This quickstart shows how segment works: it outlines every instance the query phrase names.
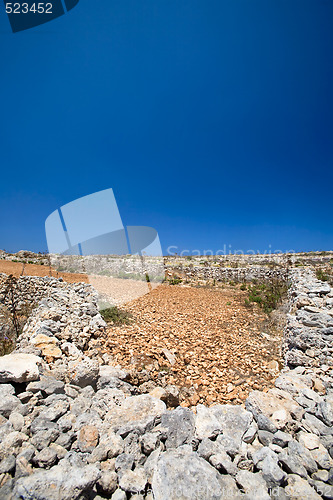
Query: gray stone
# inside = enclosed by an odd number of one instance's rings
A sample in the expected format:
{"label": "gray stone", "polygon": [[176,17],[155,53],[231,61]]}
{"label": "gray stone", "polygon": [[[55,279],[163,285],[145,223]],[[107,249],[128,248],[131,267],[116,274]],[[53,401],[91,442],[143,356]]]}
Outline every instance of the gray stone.
{"label": "gray stone", "polygon": [[328,426],[332,426],[333,424],[333,405],[323,401],[321,401],[318,405],[317,407],[316,416],[320,419]]}
{"label": "gray stone", "polygon": [[117,475],[115,472],[106,470],[101,472],[101,475],[97,482],[97,491],[101,492],[108,495],[112,494],[116,491],[117,487]]}
{"label": "gray stone", "polygon": [[288,442],[292,440],[292,436],[289,434],[279,430],[273,436],[272,443],[277,445],[283,448],[288,445]]}
{"label": "gray stone", "polygon": [[256,420],[257,421],[258,429],[265,431],[267,431],[274,434],[275,433],[277,432],[277,428],[274,424],[266,415],[259,413]]}
{"label": "gray stone", "polygon": [[129,373],[127,372],[118,365],[118,366],[103,365],[101,366],[100,367],[100,377],[107,377],[107,376],[111,377],[115,377],[119,379],[119,380],[128,381],[130,377]]}
{"label": "gray stone", "polygon": [[330,293],[331,289],[330,285],[328,283],[320,282],[318,281],[316,284],[309,288],[308,293],[311,294],[321,295],[325,295]]}
{"label": "gray stone", "polygon": [[332,467],[329,471],[329,476],[327,482],[331,485],[333,485],[333,469]]}
{"label": "gray stone", "polygon": [[15,475],[15,479],[16,481],[21,478],[30,476],[32,474],[33,470],[31,464],[29,464],[28,460],[23,456],[19,457],[17,457],[16,462]]}
{"label": "gray stone", "polygon": [[120,477],[119,484],[120,488],[127,492],[132,493],[137,493],[144,492],[147,482],[147,477],[145,472],[143,468],[137,467],[136,466],[135,470],[129,470],[125,471],[123,475]]}
{"label": "gray stone", "polygon": [[279,486],[283,485],[287,476],[281,469],[278,465],[276,460],[270,456],[267,456],[261,463],[261,469],[263,477],[269,487]]}
{"label": "gray stone", "polygon": [[134,432],[129,434],[128,434],[126,438],[124,439],[125,453],[132,455],[135,457],[135,462],[136,464],[140,464],[144,462],[146,458],[144,454],[143,454],[141,450],[141,446],[140,437],[138,433]]}
{"label": "gray stone", "polygon": [[68,450],[70,449],[74,441],[75,441],[76,435],[74,432],[66,432],[60,434],[55,441],[55,445],[56,444]]}
{"label": "gray stone", "polygon": [[245,403],[246,408],[253,413],[257,421],[260,414],[262,414],[271,420],[275,427],[282,430],[293,425],[293,419],[299,420],[302,416],[304,412],[303,408],[294,401],[288,392],[277,389],[271,389],[266,393],[258,391],[252,391],[247,399]]}
{"label": "gray stone", "polygon": [[106,415],[105,418],[111,429],[119,433],[120,435],[125,436],[131,432],[136,431],[142,434],[147,431],[152,429],[157,419],[160,419],[166,408],[165,404],[160,400],[145,394],[127,398],[121,405],[111,409]]}
{"label": "gray stone", "polygon": [[270,500],[266,483],[261,473],[253,473],[246,470],[240,470],[236,476],[236,481],[245,492],[247,498],[252,500],[256,500],[260,498],[260,500]]}
{"label": "gray stone", "polygon": [[126,494],[123,490],[119,489],[117,489],[113,494],[111,498],[111,500],[126,500],[127,498]]}
{"label": "gray stone", "polygon": [[46,471],[38,471],[31,475],[18,480],[14,490],[14,498],[22,498],[25,500],[60,500],[72,500],[78,498],[80,494],[92,488],[100,476],[100,472],[95,466],[91,465],[84,467],[67,466],[65,464],[55,466]]}
{"label": "gray stone", "polygon": [[273,442],[273,436],[274,436],[271,432],[260,430],[258,432],[258,438],[261,443],[265,446],[267,446],[271,443]]}
{"label": "gray stone", "polygon": [[26,390],[35,393],[41,391],[47,395],[56,394],[64,394],[64,388],[65,386],[63,382],[58,380],[51,376],[44,376],[37,382],[29,383]]}
{"label": "gray stone", "polygon": [[4,417],[8,418],[12,412],[14,412],[21,413],[23,409],[23,406],[21,402],[16,396],[9,394],[8,394],[0,398],[0,415],[4,416]]}
{"label": "gray stone", "polygon": [[217,439],[223,450],[233,456],[237,454],[241,446],[243,437],[249,429],[253,419],[251,413],[238,406],[226,405],[216,405],[206,410],[200,406],[199,414],[197,414],[196,423],[196,429],[199,439],[205,437],[213,437],[218,435]]}
{"label": "gray stone", "polygon": [[122,473],[127,470],[131,470],[133,469],[135,460],[133,455],[125,454],[127,453],[123,453],[119,455],[118,455],[116,459],[115,466],[115,470],[118,472]]}
{"label": "gray stone", "polygon": [[265,446],[258,449],[250,454],[250,457],[252,457],[253,462],[260,471],[262,462],[268,457],[272,458],[277,464],[278,460],[278,457],[275,452],[268,447]]}
{"label": "gray stone", "polygon": [[167,438],[165,444],[167,449],[176,448],[187,443],[191,443],[194,437],[194,413],[187,408],[179,407],[172,411],[164,413],[161,418],[161,425],[166,431],[166,436]]}
{"label": "gray stone", "polygon": [[291,455],[284,451],[283,452],[279,454],[279,461],[284,467],[287,472],[291,474],[296,474],[304,478],[307,478],[307,472],[301,461],[298,456]]}
{"label": "gray stone", "polygon": [[66,413],[69,407],[69,403],[67,401],[61,400],[60,401],[56,401],[53,405],[43,410],[39,416],[39,418],[43,418],[47,420],[54,421]]}
{"label": "gray stone", "polygon": [[249,444],[253,442],[256,436],[258,431],[258,427],[256,422],[254,421],[253,421],[243,436],[242,439],[245,443]]}
{"label": "gray stone", "polygon": [[1,461],[0,466],[0,474],[3,474],[12,472],[15,468],[16,464],[16,460],[14,455],[9,455]]}
{"label": "gray stone", "polygon": [[70,361],[68,365],[68,374],[71,382],[76,385],[80,387],[92,386],[95,387],[99,376],[99,366],[98,361],[89,358],[85,356],[82,360]]}
{"label": "gray stone", "polygon": [[153,475],[152,484],[153,494],[155,500],[169,500],[173,498],[179,498],[191,500],[220,500],[223,493],[224,484],[230,484],[229,482],[224,483],[224,477],[219,474],[216,470],[203,459],[199,457],[196,453],[179,449],[177,450],[170,450],[160,455]]}
{"label": "gray stone", "polygon": [[312,457],[321,469],[330,469],[333,465],[333,461],[330,456],[328,452],[324,446],[320,444],[318,448],[314,449],[310,452]]}
{"label": "gray stone", "polygon": [[28,436],[20,432],[14,431],[6,435],[4,439],[0,444],[0,460],[2,460],[6,457],[10,455],[17,455],[21,447],[24,442],[28,441]]}
{"label": "gray stone", "polygon": [[15,395],[15,389],[13,385],[11,384],[1,383],[0,386],[0,398],[2,398],[8,395]]}
{"label": "gray stone", "polygon": [[102,438],[100,443],[104,445],[107,452],[107,455],[109,459],[116,457],[124,452],[124,442],[122,438],[118,435],[115,434],[111,432],[109,432],[107,436]]}
{"label": "gray stone", "polygon": [[215,437],[222,432],[222,426],[210,408],[200,404],[196,408],[195,424],[197,437],[201,440],[205,438],[210,438]]}
{"label": "gray stone", "polygon": [[297,475],[292,474],[288,476],[287,481],[288,479],[288,484],[285,488],[285,491],[288,496],[294,500],[320,500],[321,497],[317,494],[315,490],[308,484],[309,483]]}
{"label": "gray stone", "polygon": [[306,448],[296,441],[294,439],[288,443],[288,454],[294,457],[297,457],[302,464],[309,473],[310,474],[317,472],[318,468],[316,463],[312,457],[310,452]]}
{"label": "gray stone", "polygon": [[218,453],[223,450],[223,448],[219,446],[217,442],[216,441],[212,441],[208,438],[204,438],[200,443],[197,451],[199,456],[207,460],[213,455]]}
{"label": "gray stone", "polygon": [[157,465],[158,460],[161,453],[160,449],[157,449],[150,454],[144,464],[144,469],[146,473],[148,482],[151,484],[153,476],[154,471]]}
{"label": "gray stone", "polygon": [[309,413],[306,413],[302,421],[302,426],[307,430],[312,433],[319,435],[332,435],[333,433],[333,428],[326,425],[320,420],[315,416]]}
{"label": "gray stone", "polygon": [[108,453],[106,448],[105,445],[100,443],[96,448],[94,448],[88,460],[90,464],[91,463],[102,462],[108,458]]}
{"label": "gray stone", "polygon": [[177,386],[173,385],[168,385],[164,388],[166,392],[166,400],[167,406],[176,408],[179,404],[179,400],[180,392]]}
{"label": "gray stone", "polygon": [[3,499],[9,499],[11,500],[13,498],[12,493],[15,483],[14,484],[14,479],[10,478],[0,487],[0,498]]}
{"label": "gray stone", "polygon": [[16,412],[12,412],[9,416],[9,421],[13,427],[15,431],[21,431],[24,425],[24,418],[21,414]]}
{"label": "gray stone", "polygon": [[11,354],[0,357],[0,383],[13,382],[20,383],[38,380],[39,376],[39,371],[38,366],[41,362],[41,358],[31,354],[15,353],[11,353]]}
{"label": "gray stone", "polygon": [[227,453],[223,451],[219,451],[219,452],[210,456],[209,459],[210,464],[218,470],[224,473],[234,475],[236,474],[238,469],[237,467],[232,461]]}
{"label": "gray stone", "polygon": [[57,460],[57,454],[54,449],[48,447],[46,448],[45,448],[35,455],[34,460],[33,458],[34,463],[43,468],[49,468],[53,466],[56,462]]}
{"label": "gray stone", "polygon": [[156,449],[158,448],[160,442],[159,435],[158,433],[150,432],[148,432],[143,435],[141,439],[141,445],[143,453],[148,456],[149,455]]}
{"label": "gray stone", "polygon": [[107,389],[115,389],[119,390],[124,393],[122,394],[128,395],[132,394],[133,388],[130,384],[113,376],[107,376],[109,377],[102,376],[104,377],[99,377],[97,383],[97,388],[98,390]]}
{"label": "gray stone", "polygon": [[126,396],[124,392],[118,389],[112,388],[104,388],[106,389],[101,389],[97,391],[92,400],[92,407],[96,410],[102,419],[108,411],[113,407],[121,404],[125,400]]}
{"label": "gray stone", "polygon": [[56,441],[59,436],[59,432],[57,428],[50,428],[52,429],[45,430],[41,430],[35,433],[31,439],[31,444],[39,451],[49,446],[50,444],[51,443]]}
{"label": "gray stone", "polygon": [[60,445],[53,443],[52,444],[51,442],[50,447],[56,454],[58,460],[60,460],[64,458],[67,454],[67,450],[63,447]]}
{"label": "gray stone", "polygon": [[22,451],[17,455],[17,459],[19,459],[22,457],[23,457],[29,462],[31,461],[36,452],[36,450],[33,446],[29,444],[30,445],[22,449]]}

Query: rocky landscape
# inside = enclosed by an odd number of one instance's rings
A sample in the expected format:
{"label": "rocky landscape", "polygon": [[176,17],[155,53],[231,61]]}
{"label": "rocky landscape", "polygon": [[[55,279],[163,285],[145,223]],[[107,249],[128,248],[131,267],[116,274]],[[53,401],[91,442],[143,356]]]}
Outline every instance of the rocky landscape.
{"label": "rocky landscape", "polygon": [[[33,500],[86,499],[154,499],[159,500],[182,499],[306,499],[333,498],[333,289],[328,282],[321,281],[310,266],[298,265],[289,266],[288,310],[282,343],[284,366],[270,389],[251,391],[243,405],[223,404],[192,404],[190,408],[181,404],[179,390],[176,385],[151,385],[113,363],[112,352],[104,352],[102,341],[107,326],[99,313],[97,292],[89,285],[84,283],[69,283],[50,277],[39,278],[23,276],[19,279],[20,289],[35,306],[27,320],[14,352],[0,358],[0,498]],[[0,285],[1,314],[4,319],[6,310],[11,307],[5,291],[6,276],[1,274]],[[177,273],[174,265],[170,272]],[[6,329],[4,320],[0,328]]]}

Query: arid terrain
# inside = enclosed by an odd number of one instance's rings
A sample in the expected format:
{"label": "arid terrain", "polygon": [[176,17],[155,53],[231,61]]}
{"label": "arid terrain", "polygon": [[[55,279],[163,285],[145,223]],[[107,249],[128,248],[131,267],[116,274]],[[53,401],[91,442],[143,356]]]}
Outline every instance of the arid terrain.
{"label": "arid terrain", "polygon": [[[222,259],[165,259],[166,275],[163,284],[153,283],[128,256],[88,256],[87,262],[80,255],[66,265],[50,267],[47,255],[23,251],[13,255],[0,252],[0,284],[0,330],[3,352],[0,360],[0,498],[48,500],[88,498],[127,500],[162,500],[183,497],[200,500],[251,498],[266,500],[279,498],[320,500],[333,498],[333,371],[333,254],[329,252],[298,254],[292,262],[289,255],[267,258],[262,256]],[[104,296],[113,299],[113,305],[105,307]],[[85,263],[90,276],[79,274]]]}
{"label": "arid terrain", "polygon": [[147,370],[153,380],[157,381],[163,378],[166,383],[178,386],[184,395],[183,406],[188,406],[200,403],[211,404],[215,402],[243,402],[251,389],[263,389],[271,386],[279,365],[281,337],[267,334],[267,316],[256,306],[245,307],[246,292],[235,286],[226,285],[222,288],[210,288],[163,284],[152,292],[122,307],[134,318],[128,325],[110,326],[107,331],[106,346],[116,362],[128,369]]}
{"label": "arid terrain", "polygon": [[50,266],[37,264],[31,264],[18,262],[14,262],[9,260],[0,260],[0,273],[4,273],[8,275],[12,275],[16,277],[23,276],[37,276],[44,277],[48,276],[57,278],[61,278],[65,281],[71,283],[79,282],[83,282],[88,283],[88,278],[85,274],[80,274],[63,272],[59,272],[54,269]]}

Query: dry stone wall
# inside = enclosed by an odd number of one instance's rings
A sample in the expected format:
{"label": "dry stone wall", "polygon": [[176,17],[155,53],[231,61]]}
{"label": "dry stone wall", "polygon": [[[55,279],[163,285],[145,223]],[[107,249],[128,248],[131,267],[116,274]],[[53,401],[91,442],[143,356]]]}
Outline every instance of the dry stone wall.
{"label": "dry stone wall", "polygon": [[[167,500],[180,498],[194,500],[245,499],[333,499],[333,392],[332,385],[333,291],[330,286],[316,279],[309,270],[291,270],[290,307],[285,334],[284,347],[286,365],[275,382],[275,387],[267,392],[252,391],[244,407],[230,405],[196,406],[192,410],[179,406],[171,410],[166,407],[165,388],[156,389],[150,394],[140,393],[138,387],[130,384],[128,374],[119,367],[110,366],[108,359],[92,360],[83,353],[103,326],[94,296],[85,285],[62,286],[41,302],[26,326],[16,352],[0,359],[0,498],[30,500],[81,499],[85,498],[123,500]],[[174,390],[172,406],[177,406],[177,394]]]}

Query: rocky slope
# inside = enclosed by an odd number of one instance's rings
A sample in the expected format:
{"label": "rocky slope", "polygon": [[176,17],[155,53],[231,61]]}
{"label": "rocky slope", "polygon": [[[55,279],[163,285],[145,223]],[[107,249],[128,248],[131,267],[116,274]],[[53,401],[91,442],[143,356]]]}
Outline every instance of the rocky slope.
{"label": "rocky slope", "polygon": [[98,332],[105,326],[97,308],[97,298],[89,285],[54,286],[28,320],[16,351],[0,360],[0,498],[33,500],[86,499],[192,499],[304,499],[333,498],[333,391],[332,386],[333,290],[329,285],[319,281],[310,270],[296,269],[291,271],[292,285],[289,293],[290,307],[285,334],[284,347],[286,366],[269,392],[252,391],[246,401],[245,407],[233,405],[196,406],[195,411],[179,406],[171,410],[166,407],[177,404],[177,394],[156,388],[152,394],[139,394],[138,387],[129,383],[127,373],[119,367],[110,367],[108,358],[88,357],[86,350],[93,352]]}

